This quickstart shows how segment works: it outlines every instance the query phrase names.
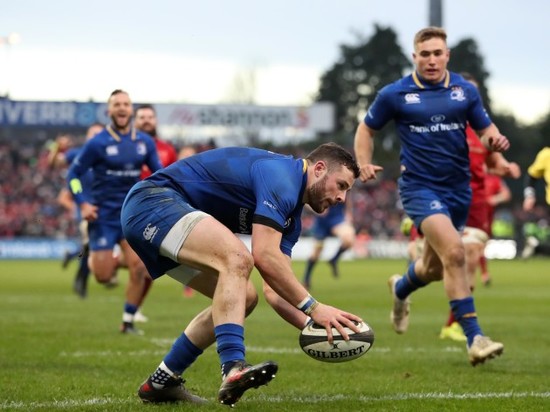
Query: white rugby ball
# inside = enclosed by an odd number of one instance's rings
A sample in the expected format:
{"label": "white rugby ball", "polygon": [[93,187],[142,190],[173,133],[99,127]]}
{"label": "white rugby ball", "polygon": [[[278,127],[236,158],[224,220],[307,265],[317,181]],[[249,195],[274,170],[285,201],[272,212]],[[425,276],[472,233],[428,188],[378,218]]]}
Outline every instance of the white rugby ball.
{"label": "white rugby ball", "polygon": [[300,346],[305,353],[312,358],[319,361],[335,363],[350,361],[358,358],[367,353],[374,343],[374,333],[371,327],[365,322],[356,323],[360,331],[357,333],[349,328],[345,327],[349,337],[349,341],[345,341],[338,331],[332,327],[333,339],[333,343],[329,345],[326,329],[322,326],[311,322],[300,332],[299,341]]}

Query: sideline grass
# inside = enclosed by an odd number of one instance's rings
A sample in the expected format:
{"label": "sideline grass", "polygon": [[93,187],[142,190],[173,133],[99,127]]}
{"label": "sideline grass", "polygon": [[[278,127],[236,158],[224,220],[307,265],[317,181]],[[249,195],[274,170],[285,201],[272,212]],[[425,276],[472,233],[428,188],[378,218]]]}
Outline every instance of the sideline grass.
{"label": "sideline grass", "polygon": [[[404,335],[395,335],[388,322],[390,300],[386,284],[388,276],[404,269],[405,261],[365,260],[341,263],[341,279],[332,278],[327,264],[321,262],[314,273],[312,294],[319,300],[359,314],[373,327],[376,337],[374,347],[362,358],[348,363],[330,364],[314,361],[301,352],[298,345],[298,332],[278,318],[262,298],[246,325],[247,359],[254,363],[269,359],[277,361],[281,367],[277,377],[268,387],[249,391],[236,406],[236,410],[247,411],[421,411],[521,411],[550,410],[550,335],[548,331],[550,312],[550,260],[536,259],[528,261],[491,261],[490,266],[494,281],[490,289],[479,286],[475,293],[477,309],[482,327],[487,334],[505,343],[505,352],[501,358],[475,368],[468,365],[465,345],[438,339],[438,333],[448,314],[448,306],[440,282],[417,292],[413,297],[410,330]],[[64,272],[56,261],[0,261],[0,410],[27,411],[146,411],[225,410],[215,400],[220,381],[219,367],[215,348],[210,348],[185,375],[188,387],[213,402],[208,406],[173,405],[159,406],[141,405],[136,396],[137,387],[157,365],[187,322],[210,301],[200,296],[184,299],[181,286],[169,278],[156,281],[143,310],[151,320],[142,327],[146,333],[144,337],[124,336],[118,332],[127,272],[119,273],[122,285],[110,291],[91,281],[88,299],[82,300],[70,291],[74,265]],[[296,262],[296,273],[302,273],[304,263]],[[259,291],[259,274],[253,273]]]}

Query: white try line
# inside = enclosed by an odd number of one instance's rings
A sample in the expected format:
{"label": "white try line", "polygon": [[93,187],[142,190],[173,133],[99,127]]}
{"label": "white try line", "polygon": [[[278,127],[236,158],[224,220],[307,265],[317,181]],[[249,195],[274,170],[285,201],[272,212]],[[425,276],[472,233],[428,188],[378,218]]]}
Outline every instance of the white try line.
{"label": "white try line", "polygon": [[[344,395],[322,396],[313,396],[295,397],[291,395],[287,397],[279,396],[275,397],[260,396],[256,398],[250,398],[247,402],[259,402],[282,403],[284,402],[306,404],[321,404],[325,405],[329,402],[336,402],[349,401],[366,403],[396,401],[421,400],[454,400],[477,399],[526,399],[531,398],[546,399],[550,399],[550,392],[514,392],[458,393],[426,392],[428,393],[410,393],[396,394],[384,396],[354,396]],[[63,400],[47,402],[30,402],[8,401],[0,402],[0,410],[65,409],[77,409],[87,406],[110,406],[127,404],[131,404],[139,402],[137,398],[125,398],[121,399],[105,398],[94,398],[87,400]],[[211,400],[212,404],[216,404],[215,400]]]}
{"label": "white try line", "polygon": [[322,403],[343,401],[366,402],[370,403],[374,402],[418,400],[452,400],[475,399],[503,399],[550,398],[550,392],[498,392],[476,393],[428,392],[426,393],[411,393],[395,394],[384,396],[357,396],[343,395],[321,396],[298,397],[286,398],[279,396],[259,396],[260,400],[264,400],[270,402],[294,402],[308,404]]}
{"label": "white try line", "polygon": [[[64,357],[72,357],[76,358],[91,357],[113,357],[124,356],[143,357],[156,356],[163,357],[171,346],[174,341],[165,339],[152,339],[158,346],[166,349],[129,351],[116,351],[112,350],[94,351],[78,351],[70,352],[64,351],[60,352],[59,356]],[[453,352],[465,352],[465,347],[459,346],[446,346],[437,350],[418,347],[402,347],[392,349],[388,347],[380,347],[376,346],[371,349],[370,353],[388,354],[392,352],[419,353],[428,353],[440,352],[444,353]],[[302,351],[298,346],[293,348],[285,347],[269,347],[247,346],[246,351],[250,353],[260,353],[302,355]]]}

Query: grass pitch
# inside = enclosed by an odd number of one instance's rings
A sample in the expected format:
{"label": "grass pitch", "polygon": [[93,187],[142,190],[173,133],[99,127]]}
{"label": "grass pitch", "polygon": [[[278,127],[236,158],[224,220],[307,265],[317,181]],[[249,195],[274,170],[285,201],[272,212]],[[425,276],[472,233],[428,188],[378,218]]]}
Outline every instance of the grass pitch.
{"label": "grass pitch", "polygon": [[[247,360],[252,363],[272,359],[279,363],[279,374],[269,386],[247,392],[235,408],[242,411],[463,411],[550,411],[550,260],[534,259],[527,261],[490,261],[493,284],[489,289],[479,285],[475,293],[477,311],[484,333],[506,344],[503,357],[473,368],[468,364],[465,344],[438,339],[438,334],[449,313],[441,282],[413,294],[410,329],[405,335],[395,335],[389,323],[390,298],[386,282],[389,275],[404,271],[405,261],[365,260],[341,263],[341,278],[332,279],[327,263],[319,263],[314,273],[312,294],[320,301],[351,311],[363,317],[375,331],[375,344],[368,354],[351,362],[336,364],[318,362],[305,355],[298,346],[298,332],[275,314],[262,298],[256,310],[246,321]],[[155,411],[222,410],[226,408],[215,401],[220,382],[218,358],[213,346],[185,374],[188,388],[212,401],[210,405],[142,405],[136,395],[137,387],[156,367],[189,320],[210,302],[201,296],[183,297],[181,285],[166,277],[155,282],[143,310],[151,320],[142,326],[146,336],[126,336],[119,333],[126,271],[120,271],[121,286],[109,291],[91,280],[88,299],[82,300],[72,293],[71,287],[75,264],[64,272],[57,261],[0,261],[0,410],[27,411]],[[296,273],[301,275],[304,264],[295,262]],[[260,292],[259,274],[253,273]]]}

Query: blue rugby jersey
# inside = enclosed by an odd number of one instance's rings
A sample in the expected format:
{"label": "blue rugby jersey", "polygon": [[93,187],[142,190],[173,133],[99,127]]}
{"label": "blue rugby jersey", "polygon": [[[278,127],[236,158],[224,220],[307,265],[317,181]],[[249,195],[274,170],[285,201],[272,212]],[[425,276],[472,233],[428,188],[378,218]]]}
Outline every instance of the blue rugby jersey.
{"label": "blue rugby jersey", "polygon": [[210,150],[179,161],[145,179],[161,187],[168,187],[183,194],[188,200],[190,205],[211,215],[235,233],[252,234],[252,223],[260,223],[271,227],[283,233],[281,244],[281,251],[290,256],[292,248],[297,241],[301,231],[301,215],[303,207],[302,199],[307,179],[307,162],[303,159],[299,159],[255,148],[231,147]]}
{"label": "blue rugby jersey", "polygon": [[415,72],[385,87],[379,93],[370,107],[364,120],[366,125],[375,130],[380,130],[389,120],[395,120],[401,142],[400,158],[403,185],[419,184],[437,189],[467,189],[470,180],[468,151],[465,129],[468,122],[476,131],[490,126],[491,121],[483,106],[478,90],[461,76],[455,73],[447,72],[445,78],[440,83],[434,84],[424,83]]}
{"label": "blue rugby jersey", "polygon": [[91,168],[93,172],[93,180],[89,192],[94,205],[99,206],[98,215],[98,221],[120,225],[120,210],[126,195],[133,185],[140,180],[141,168],[145,164],[153,171],[162,168],[153,139],[145,133],[133,129],[127,134],[121,135],[109,127],[104,129],[92,139],[88,140],[69,168],[67,179],[69,187],[78,205],[91,200],[86,197],[84,177]]}

